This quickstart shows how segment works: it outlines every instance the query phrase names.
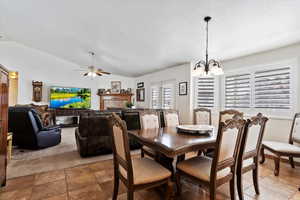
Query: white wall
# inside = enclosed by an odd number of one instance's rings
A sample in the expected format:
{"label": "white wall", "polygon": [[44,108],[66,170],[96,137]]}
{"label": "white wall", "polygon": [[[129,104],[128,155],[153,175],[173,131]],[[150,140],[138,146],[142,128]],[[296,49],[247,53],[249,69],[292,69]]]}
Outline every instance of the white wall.
{"label": "white wall", "polygon": [[49,103],[49,99],[48,95],[50,86],[59,86],[82,87],[91,88],[92,92],[92,109],[99,109],[99,97],[96,95],[99,88],[111,88],[110,81],[122,81],[122,88],[134,88],[134,78],[115,75],[113,75],[98,77],[93,80],[83,77],[80,72],[74,70],[79,68],[80,66],[76,64],[38,50],[10,41],[2,41],[0,44],[0,63],[10,70],[19,72],[19,84],[18,103],[23,104],[32,103],[32,80],[39,81],[43,81],[44,85],[43,90],[43,100],[40,104]]}
{"label": "white wall", "polygon": [[[174,81],[175,83],[175,92],[176,90],[175,99],[175,108],[179,111],[181,119],[180,120],[185,123],[187,123],[191,121],[190,111],[191,109],[191,96],[189,95],[191,92],[191,66],[188,62],[187,64],[184,64],[177,66],[172,67],[167,69],[152,73],[142,76],[136,78],[135,81],[137,83],[140,82],[144,82],[145,92],[145,101],[143,102],[136,102],[137,107],[144,108],[150,108],[151,100],[151,83],[159,82],[164,81]],[[184,96],[179,96],[179,82],[188,82],[188,95]]]}

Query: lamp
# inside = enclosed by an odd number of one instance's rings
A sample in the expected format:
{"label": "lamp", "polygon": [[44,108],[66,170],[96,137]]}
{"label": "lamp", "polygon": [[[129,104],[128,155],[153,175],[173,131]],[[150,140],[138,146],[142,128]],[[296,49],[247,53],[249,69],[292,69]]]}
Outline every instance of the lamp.
{"label": "lamp", "polygon": [[213,59],[210,59],[209,61],[208,52],[208,23],[211,19],[211,17],[210,16],[206,16],[204,19],[204,20],[206,23],[206,55],[205,60],[201,60],[196,63],[194,67],[195,74],[198,75],[203,76],[220,75],[224,74],[223,70],[221,67],[219,62]]}

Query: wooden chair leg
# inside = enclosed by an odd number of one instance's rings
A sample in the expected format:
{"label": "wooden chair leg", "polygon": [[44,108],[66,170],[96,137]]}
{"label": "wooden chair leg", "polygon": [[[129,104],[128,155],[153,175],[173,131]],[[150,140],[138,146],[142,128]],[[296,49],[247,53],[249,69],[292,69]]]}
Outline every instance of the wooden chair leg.
{"label": "wooden chair leg", "polygon": [[170,200],[172,197],[173,187],[173,183],[172,185],[171,181],[170,179],[166,185],[166,194],[165,198],[166,200]]}
{"label": "wooden chair leg", "polygon": [[215,200],[216,198],[216,187],[212,185],[212,187],[211,185],[209,189],[210,195],[210,200]]}
{"label": "wooden chair leg", "polygon": [[244,198],[243,193],[243,185],[242,178],[242,174],[241,170],[238,170],[237,173],[237,188],[239,199],[242,200],[244,199],[243,196]]}
{"label": "wooden chair leg", "polygon": [[128,188],[127,195],[127,200],[133,200],[134,198],[134,194],[133,190],[129,189]]}
{"label": "wooden chair leg", "polygon": [[274,159],[275,166],[274,175],[277,176],[279,175],[280,167],[280,156],[275,156]]}
{"label": "wooden chair leg", "polygon": [[142,148],[141,149],[141,157],[144,158],[145,156],[145,154]]}
{"label": "wooden chair leg", "polygon": [[179,172],[177,172],[175,176],[176,176],[176,180],[177,194],[180,195],[181,195],[181,181],[180,183],[181,179],[181,176]]}
{"label": "wooden chair leg", "polygon": [[257,165],[255,169],[253,169],[252,174],[253,181],[256,194],[259,195],[260,194],[259,190],[258,175],[258,167]]}
{"label": "wooden chair leg", "polygon": [[231,200],[235,200],[235,176],[234,174],[230,182],[230,194]]}
{"label": "wooden chair leg", "polygon": [[294,161],[292,156],[289,156],[289,162],[292,168],[296,168],[295,167]]}
{"label": "wooden chair leg", "polygon": [[265,157],[264,148],[262,147],[260,151],[261,155],[260,165],[261,163],[262,165],[265,161]]}
{"label": "wooden chair leg", "polygon": [[114,187],[113,196],[112,200],[117,200],[118,193],[119,187],[119,179],[118,175],[115,174],[114,177]]}

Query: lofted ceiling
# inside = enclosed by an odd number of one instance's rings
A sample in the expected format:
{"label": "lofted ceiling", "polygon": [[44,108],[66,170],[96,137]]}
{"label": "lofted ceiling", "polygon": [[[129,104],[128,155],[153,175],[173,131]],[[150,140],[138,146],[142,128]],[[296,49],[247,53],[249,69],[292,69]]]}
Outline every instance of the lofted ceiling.
{"label": "lofted ceiling", "polygon": [[180,0],[99,0],[0,0],[0,34],[4,34],[6,38],[43,51],[84,66],[90,64],[90,59],[87,52],[93,50],[96,54],[96,65],[115,74],[130,76],[137,76],[168,67],[202,58],[204,53],[205,29],[203,17],[210,14],[213,18],[210,24],[210,56],[220,59],[229,59],[291,44],[300,41],[300,0],[228,0],[224,1],[216,0],[190,0],[186,1]]}

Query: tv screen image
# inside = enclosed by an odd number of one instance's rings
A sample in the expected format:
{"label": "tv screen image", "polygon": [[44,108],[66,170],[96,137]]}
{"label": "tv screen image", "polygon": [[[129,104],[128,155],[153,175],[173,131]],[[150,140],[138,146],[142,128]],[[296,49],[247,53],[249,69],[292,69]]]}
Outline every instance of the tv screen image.
{"label": "tv screen image", "polygon": [[82,108],[86,109],[91,107],[91,89],[89,88],[83,88],[63,87],[56,87],[52,86],[50,89],[50,107],[53,108]]}

